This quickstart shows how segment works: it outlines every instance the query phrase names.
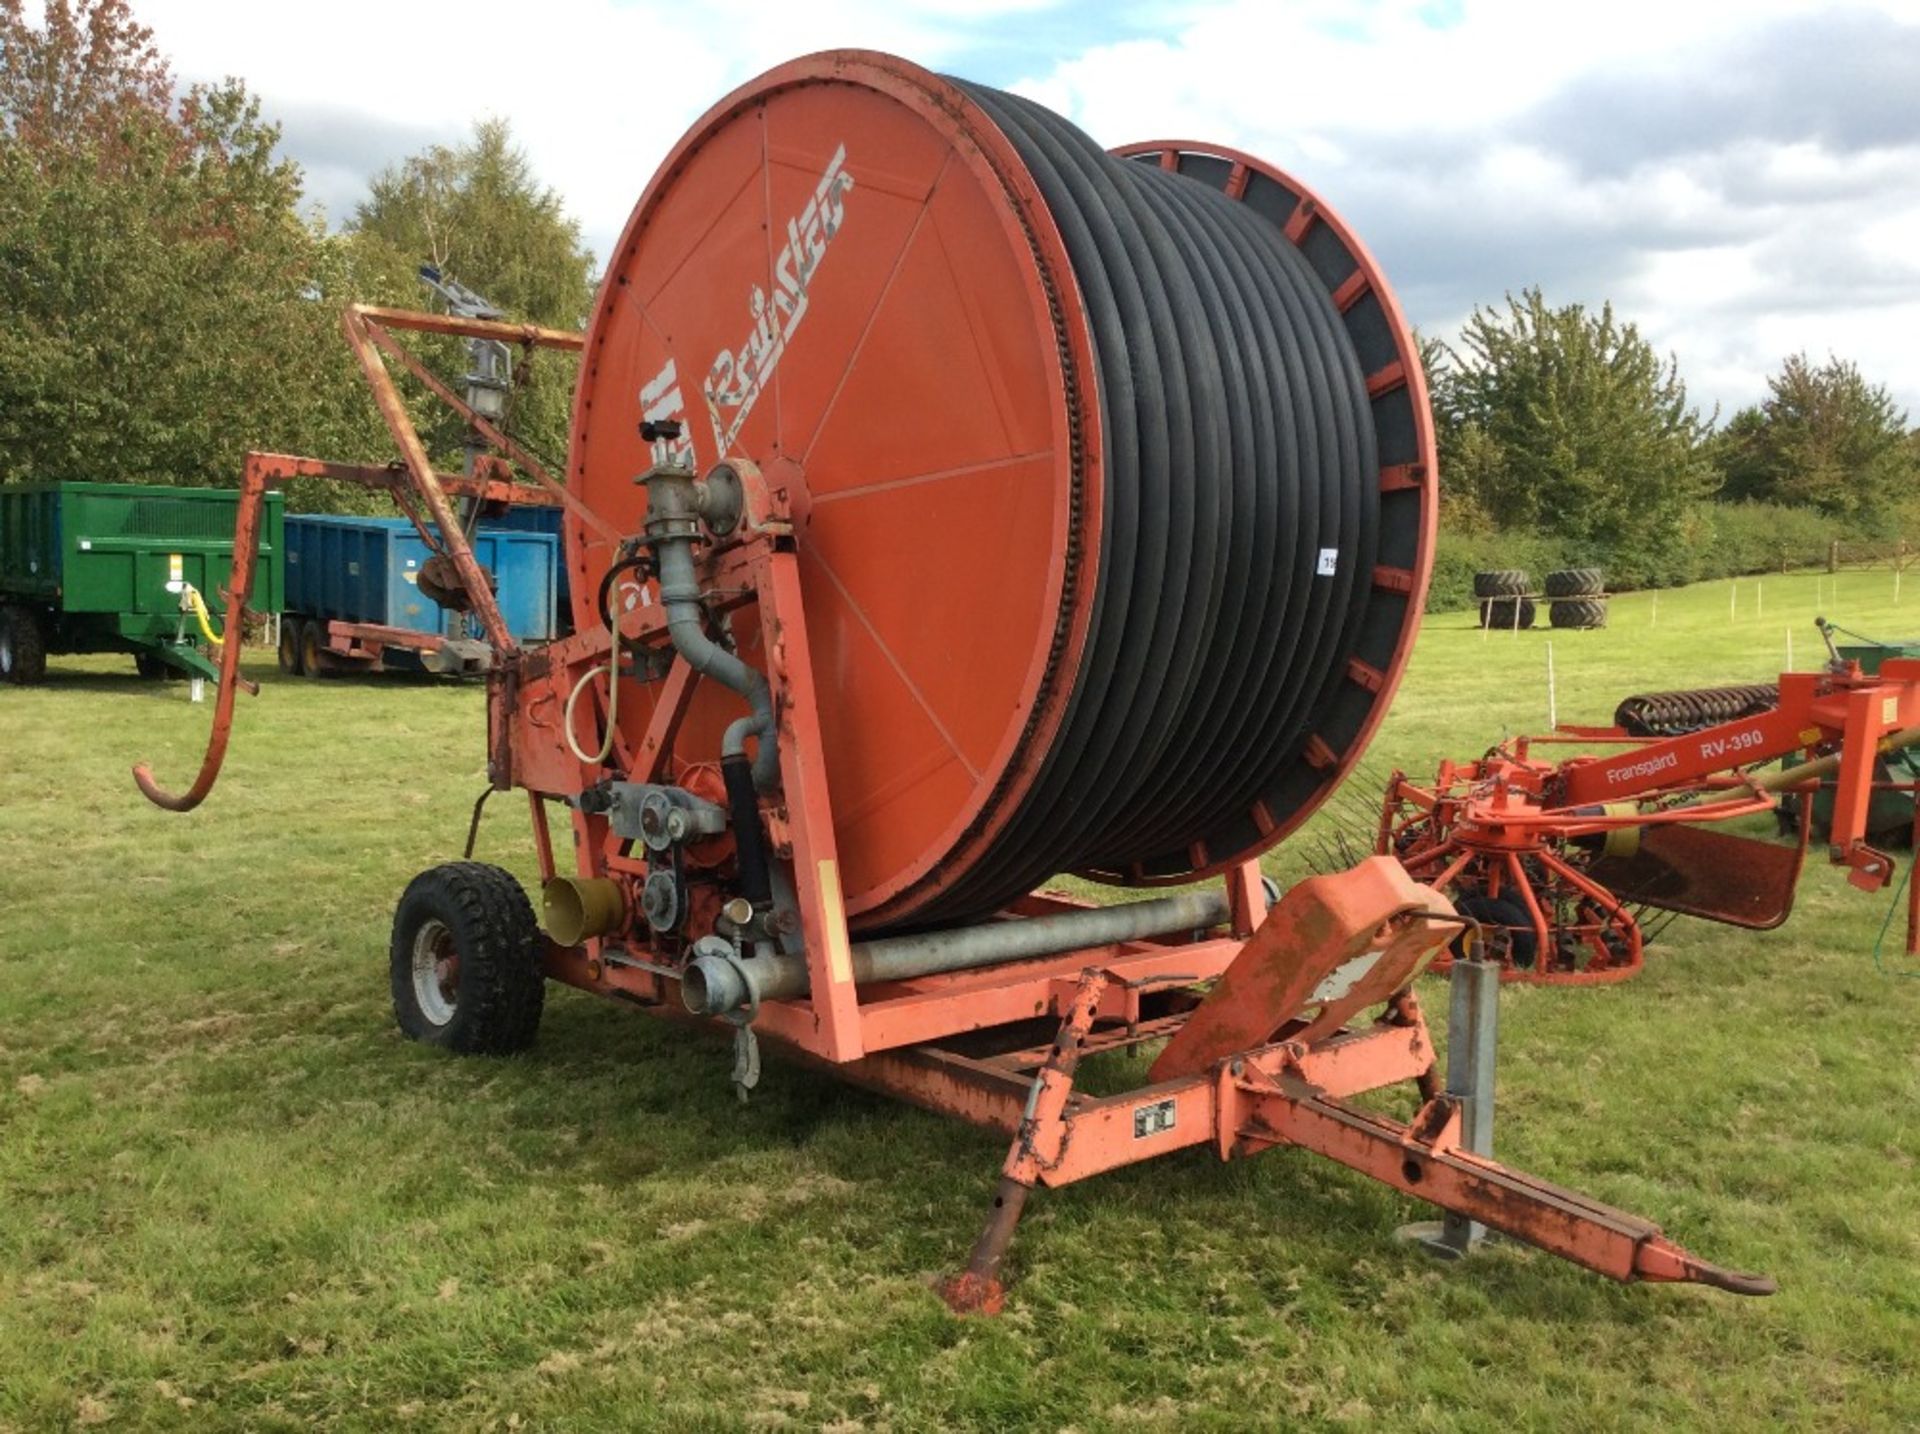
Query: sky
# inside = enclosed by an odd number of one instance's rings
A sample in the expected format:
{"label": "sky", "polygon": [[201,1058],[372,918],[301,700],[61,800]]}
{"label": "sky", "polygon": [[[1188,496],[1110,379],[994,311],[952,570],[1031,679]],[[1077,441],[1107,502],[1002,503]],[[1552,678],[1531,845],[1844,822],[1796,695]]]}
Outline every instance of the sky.
{"label": "sky", "polygon": [[1346,218],[1377,256],[1414,324],[1449,340],[1474,308],[1536,283],[1552,304],[1611,302],[1661,350],[1675,353],[1693,399],[1722,416],[1766,396],[1765,379],[1792,352],[1849,358],[1920,419],[1920,0],[1874,0],[1818,6],[1762,0],[1613,0],[1599,6],[1525,0],[973,0],[810,0],[804,4],[485,0],[331,0],[324,6],[202,0],[134,0],[182,81],[240,75],[283,127],[283,150],[304,167],[308,194],[336,222],[348,218],[374,172],[433,142],[458,142],[481,117],[501,115],[603,259],[654,168],[680,134],[725,92],[788,57],[839,45],[888,50],[935,69],[1027,94],[1067,116],[1104,144],[1182,137],[1250,151],[1301,177]]}

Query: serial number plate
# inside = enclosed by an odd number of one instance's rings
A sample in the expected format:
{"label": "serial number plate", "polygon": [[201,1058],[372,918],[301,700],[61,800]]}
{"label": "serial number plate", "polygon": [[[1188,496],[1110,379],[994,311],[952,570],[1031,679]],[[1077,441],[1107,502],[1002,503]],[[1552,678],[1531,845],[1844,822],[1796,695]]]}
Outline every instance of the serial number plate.
{"label": "serial number plate", "polygon": [[1135,1139],[1142,1139],[1169,1131],[1175,1127],[1176,1101],[1171,1098],[1136,1108],[1133,1114],[1133,1129]]}

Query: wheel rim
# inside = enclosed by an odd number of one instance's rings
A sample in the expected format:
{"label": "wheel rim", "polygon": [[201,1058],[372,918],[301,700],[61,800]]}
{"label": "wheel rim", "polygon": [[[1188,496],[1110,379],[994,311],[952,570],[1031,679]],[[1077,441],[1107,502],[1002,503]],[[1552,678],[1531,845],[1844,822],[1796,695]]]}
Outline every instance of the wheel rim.
{"label": "wheel rim", "polygon": [[443,1026],[451,1020],[457,1008],[459,958],[451,930],[438,919],[428,919],[418,930],[413,941],[411,963],[413,990],[418,1007],[430,1023]]}

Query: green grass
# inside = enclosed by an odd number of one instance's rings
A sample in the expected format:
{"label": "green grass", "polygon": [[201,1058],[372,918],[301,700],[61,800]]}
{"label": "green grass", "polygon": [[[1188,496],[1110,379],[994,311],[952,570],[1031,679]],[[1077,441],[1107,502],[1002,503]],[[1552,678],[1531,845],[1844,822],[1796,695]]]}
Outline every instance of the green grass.
{"label": "green grass", "polygon": [[[137,757],[183,784],[197,759],[209,712],[102,659],[62,663],[44,690],[0,690],[0,1427],[187,1427],[704,1428],[1909,1428],[1920,1422],[1920,1174],[1920,981],[1876,971],[1869,952],[1887,904],[1814,869],[1788,926],[1765,935],[1681,922],[1624,988],[1510,991],[1504,1003],[1498,1150],[1508,1162],[1649,1216],[1705,1257],[1778,1275],[1782,1293],[1758,1302],[1687,1287],[1618,1287],[1530,1250],[1505,1246],[1443,1269],[1390,1237],[1424,1207],[1298,1151],[1226,1167],[1199,1151],[1036,1197],[1015,1245],[1010,1309],[997,1321],[952,1318],[928,1288],[965,1256],[1004,1152],[999,1140],[777,1062],[750,1106],[735,1105],[725,1042],[555,987],[536,1051],[509,1062],[452,1060],[400,1040],[387,1013],[385,943],[391,905],[414,871],[457,855],[482,772],[478,689],[380,680],[268,684],[242,706],[232,761],[212,800],[185,819],[148,808],[126,777]],[[1545,722],[1545,643],[1553,641],[1562,720],[1604,720],[1626,692],[1771,676],[1791,625],[1800,666],[1816,656],[1812,576],[1741,582],[1734,619],[1722,584],[1620,602],[1607,632],[1481,636],[1460,613],[1433,617],[1370,765],[1418,770]],[[1920,631],[1920,589],[1894,609],[1888,573],[1846,574],[1821,609],[1869,633]],[[496,800],[478,854],[529,871],[522,808]]]}

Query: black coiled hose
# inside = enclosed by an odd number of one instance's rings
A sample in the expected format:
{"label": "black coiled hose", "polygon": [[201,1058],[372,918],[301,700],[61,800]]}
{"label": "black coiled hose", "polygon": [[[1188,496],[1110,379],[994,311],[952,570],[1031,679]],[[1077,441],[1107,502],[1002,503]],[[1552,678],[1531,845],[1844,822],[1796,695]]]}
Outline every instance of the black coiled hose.
{"label": "black coiled hose", "polygon": [[1063,119],[1021,98],[957,81],[1005,133],[1032,174],[1062,234],[1092,329],[1104,439],[1104,513],[1091,627],[1063,724],[1037,778],[992,849],[915,919],[953,919],[991,909],[1062,869],[1155,874],[1193,869],[1197,847],[1225,855],[1253,844],[1255,804],[1287,789],[1339,683],[1365,617],[1378,538],[1380,465],[1365,373],[1327,293],[1305,257],[1269,222],[1191,177],[1111,157]]}

